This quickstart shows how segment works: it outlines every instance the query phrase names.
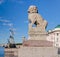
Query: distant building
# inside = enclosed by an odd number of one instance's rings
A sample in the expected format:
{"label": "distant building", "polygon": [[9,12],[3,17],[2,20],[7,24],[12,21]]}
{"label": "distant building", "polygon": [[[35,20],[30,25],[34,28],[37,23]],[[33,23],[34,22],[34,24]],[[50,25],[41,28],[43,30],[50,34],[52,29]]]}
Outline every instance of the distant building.
{"label": "distant building", "polygon": [[53,30],[49,30],[48,33],[47,40],[53,42],[53,46],[58,47],[60,47],[60,25],[56,26]]}

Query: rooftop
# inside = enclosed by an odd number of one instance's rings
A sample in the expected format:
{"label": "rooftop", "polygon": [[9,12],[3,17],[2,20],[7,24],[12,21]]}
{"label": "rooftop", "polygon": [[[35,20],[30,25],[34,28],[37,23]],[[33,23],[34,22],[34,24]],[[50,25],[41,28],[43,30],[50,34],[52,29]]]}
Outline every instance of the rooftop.
{"label": "rooftop", "polygon": [[58,25],[54,28],[60,28],[60,25]]}

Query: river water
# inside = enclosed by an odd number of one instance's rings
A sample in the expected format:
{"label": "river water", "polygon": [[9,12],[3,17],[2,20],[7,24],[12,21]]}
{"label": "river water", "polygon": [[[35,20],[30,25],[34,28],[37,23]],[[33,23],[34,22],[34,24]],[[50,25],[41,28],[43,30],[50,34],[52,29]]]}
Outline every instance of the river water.
{"label": "river water", "polygon": [[4,48],[2,47],[0,47],[0,57],[4,57]]}

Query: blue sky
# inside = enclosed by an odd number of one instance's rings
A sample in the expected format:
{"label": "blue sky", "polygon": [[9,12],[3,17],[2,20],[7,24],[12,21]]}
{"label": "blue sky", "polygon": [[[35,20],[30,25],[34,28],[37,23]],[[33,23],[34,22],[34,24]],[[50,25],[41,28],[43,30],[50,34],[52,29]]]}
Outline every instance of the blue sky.
{"label": "blue sky", "polygon": [[38,11],[41,16],[46,20],[47,20],[48,24],[47,29],[45,30],[54,29],[54,27],[55,27],[60,24],[60,0],[0,0],[0,43],[7,43],[7,39],[9,38],[9,33],[10,35],[9,30],[12,26],[14,29],[15,34],[14,37],[16,43],[21,42],[22,42],[22,36],[26,36],[24,37],[28,38],[28,15],[27,11],[30,5],[36,5],[38,7]]}

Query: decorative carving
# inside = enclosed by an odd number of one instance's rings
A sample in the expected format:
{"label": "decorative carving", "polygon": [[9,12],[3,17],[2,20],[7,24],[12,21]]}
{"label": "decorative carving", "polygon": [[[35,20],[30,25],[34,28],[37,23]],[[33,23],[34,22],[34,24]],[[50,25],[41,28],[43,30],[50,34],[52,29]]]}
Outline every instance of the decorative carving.
{"label": "decorative carving", "polygon": [[38,10],[37,7],[33,5],[34,6],[30,6],[28,10],[28,14],[29,24],[29,39],[35,40],[39,39],[37,40],[41,39],[39,40],[44,39],[46,38],[46,34],[47,32],[45,30],[47,25],[47,21],[43,19],[39,13],[38,14]]}
{"label": "decorative carving", "polygon": [[47,25],[47,21],[42,18],[38,13],[37,7],[35,6],[30,6],[28,10],[28,14],[29,24],[29,31],[36,31],[37,30],[42,32],[43,30],[44,32]]}

